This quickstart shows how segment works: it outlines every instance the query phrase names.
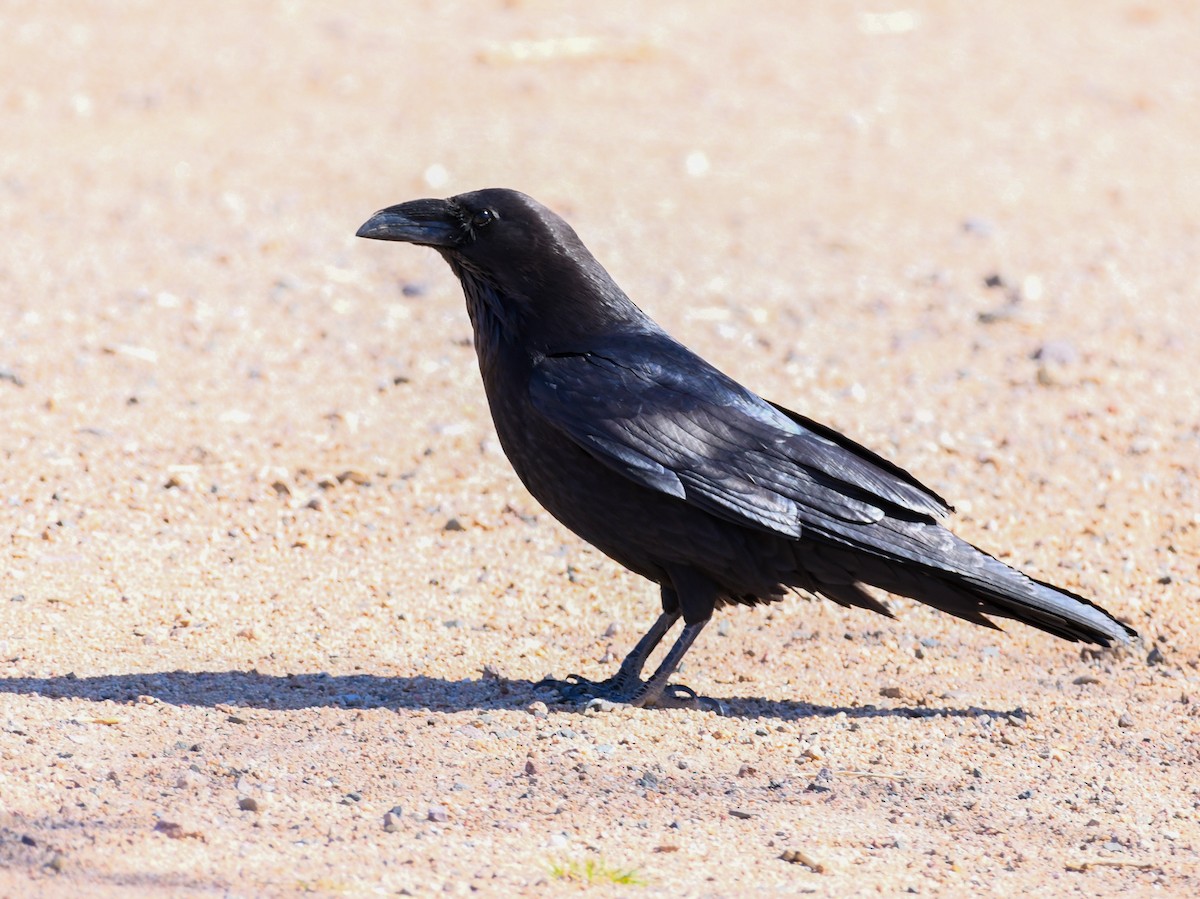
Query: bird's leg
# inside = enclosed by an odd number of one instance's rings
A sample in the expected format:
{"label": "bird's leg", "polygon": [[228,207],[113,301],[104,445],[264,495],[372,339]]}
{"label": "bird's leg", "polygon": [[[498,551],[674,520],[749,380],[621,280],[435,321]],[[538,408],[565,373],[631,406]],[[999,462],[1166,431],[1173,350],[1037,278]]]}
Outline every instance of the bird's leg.
{"label": "bird's leg", "polygon": [[[632,697],[631,703],[640,707],[653,706],[696,709],[714,711],[725,714],[720,702],[697,696],[694,691],[684,685],[669,685],[668,681],[677,669],[686,653],[711,618],[720,595],[720,589],[710,577],[693,567],[677,564],[665,566],[669,577],[671,596],[685,620],[685,626],[679,637],[655,672]],[[676,605],[667,606],[668,590],[663,587],[664,608],[672,608]]]}
{"label": "bird's leg", "polygon": [[680,617],[680,612],[676,609],[672,611],[664,611],[623,660],[617,673],[602,682],[594,682],[573,674],[566,677],[566,685],[558,691],[569,698],[598,697],[625,702],[641,687],[641,673],[649,656]]}
{"label": "bird's leg", "polygon": [[621,695],[630,695],[641,686],[641,673],[649,656],[680,617],[680,611],[662,613],[647,632],[623,660],[617,673],[599,685],[608,691]]}
{"label": "bird's leg", "polygon": [[630,700],[632,705],[643,707],[685,708],[715,711],[723,715],[721,704],[715,700],[697,696],[690,688],[680,685],[668,686],[668,680],[675,671],[690,647],[706,625],[709,618],[685,625],[678,639],[654,673]]}
{"label": "bird's leg", "polygon": [[[668,570],[671,582],[662,585],[663,613],[625,658],[616,674],[602,682],[593,682],[574,674],[564,682],[547,680],[542,683],[555,689],[567,700],[588,698],[614,703],[627,703],[642,707],[685,708],[724,712],[719,702],[697,696],[690,688],[680,685],[668,685],[668,680],[678,667],[682,659],[711,617],[717,596],[717,588],[706,576],[684,566],[671,566]],[[691,619],[656,671],[644,684],[641,680],[641,673],[649,656],[685,611]]]}

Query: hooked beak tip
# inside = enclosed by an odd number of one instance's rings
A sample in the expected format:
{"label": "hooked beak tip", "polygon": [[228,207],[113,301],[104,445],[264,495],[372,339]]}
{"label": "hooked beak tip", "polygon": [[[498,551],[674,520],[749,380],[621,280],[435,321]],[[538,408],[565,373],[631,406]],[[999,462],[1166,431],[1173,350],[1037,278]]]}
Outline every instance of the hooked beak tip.
{"label": "hooked beak tip", "polygon": [[383,209],[371,216],[356,232],[356,236],[369,239],[398,241],[439,248],[452,248],[460,243],[462,236],[461,224],[448,203],[443,200],[416,200]]}

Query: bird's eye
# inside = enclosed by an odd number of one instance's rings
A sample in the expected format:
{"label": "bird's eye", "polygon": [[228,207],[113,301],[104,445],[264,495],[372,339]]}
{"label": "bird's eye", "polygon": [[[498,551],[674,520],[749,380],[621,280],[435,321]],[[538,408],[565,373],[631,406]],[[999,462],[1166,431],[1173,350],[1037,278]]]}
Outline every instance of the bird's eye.
{"label": "bird's eye", "polygon": [[476,228],[482,228],[492,223],[496,218],[495,213],[489,209],[483,209],[473,214],[471,221],[471,225]]}

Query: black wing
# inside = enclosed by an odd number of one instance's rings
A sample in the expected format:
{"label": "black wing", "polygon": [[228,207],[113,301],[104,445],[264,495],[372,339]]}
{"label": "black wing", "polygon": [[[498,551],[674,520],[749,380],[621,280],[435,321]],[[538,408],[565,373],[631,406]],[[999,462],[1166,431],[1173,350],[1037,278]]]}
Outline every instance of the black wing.
{"label": "black wing", "polygon": [[643,486],[676,496],[726,520],[798,538],[805,526],[880,522],[891,510],[932,519],[949,511],[945,502],[906,473],[842,436],[768,403],[663,334],[632,338],[587,352],[553,354],[534,368],[530,389],[535,409],[604,464]]}

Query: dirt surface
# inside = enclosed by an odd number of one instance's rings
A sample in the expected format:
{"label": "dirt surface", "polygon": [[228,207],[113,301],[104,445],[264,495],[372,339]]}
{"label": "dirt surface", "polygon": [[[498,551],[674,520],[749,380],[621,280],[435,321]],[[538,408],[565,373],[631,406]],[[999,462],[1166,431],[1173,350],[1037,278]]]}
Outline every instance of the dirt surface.
{"label": "dirt surface", "polygon": [[[0,896],[369,894],[602,895],[1200,894],[1200,587],[1199,271],[1200,10],[1186,2],[814,4],[588,3],[9,3],[0,14]],[[892,456],[957,505],[956,531],[1030,571],[1096,598],[1142,631],[1147,644],[1131,655],[1093,654],[1020,626],[988,632],[899,600],[896,621],[799,597],[769,609],[726,611],[691,652],[681,679],[725,703],[730,715],[631,710],[590,715],[533,686],[544,675],[607,674],[656,615],[657,592],[569,535],[527,496],[500,453],[483,400],[459,288],[433,252],[354,239],[355,228],[381,205],[486,186],[518,187],[564,213],[634,299],[676,335],[745,383]]]}

